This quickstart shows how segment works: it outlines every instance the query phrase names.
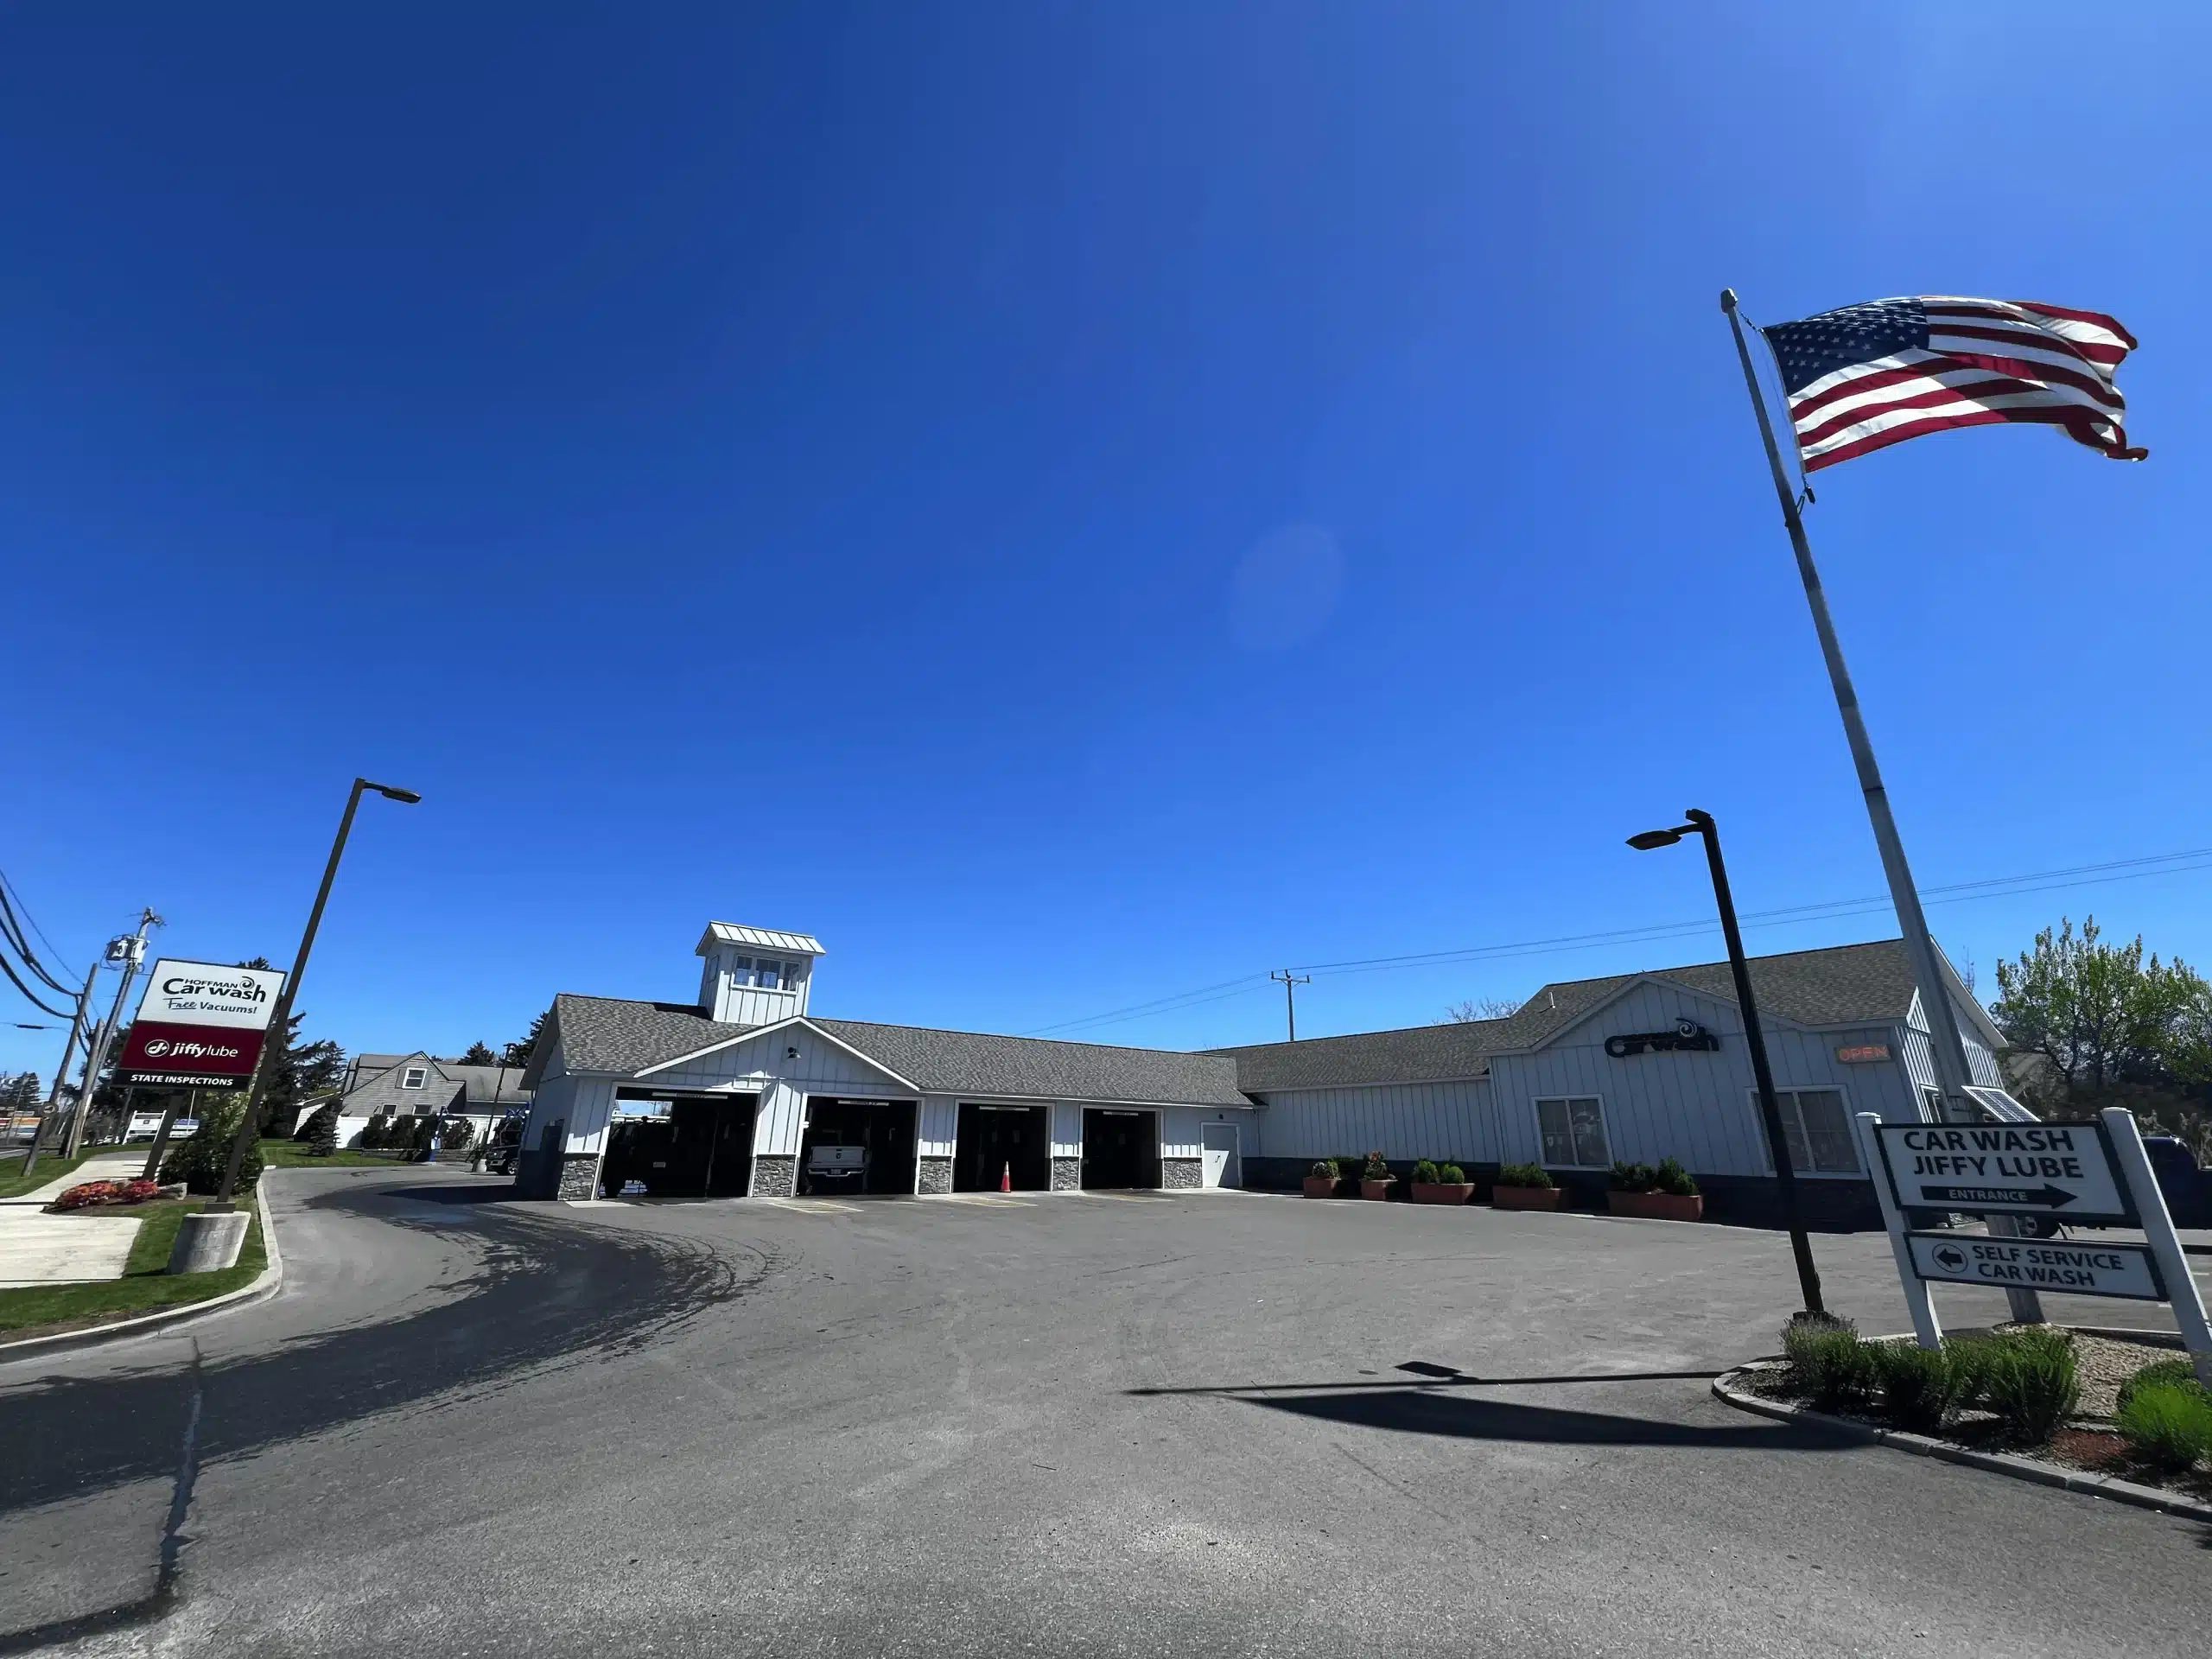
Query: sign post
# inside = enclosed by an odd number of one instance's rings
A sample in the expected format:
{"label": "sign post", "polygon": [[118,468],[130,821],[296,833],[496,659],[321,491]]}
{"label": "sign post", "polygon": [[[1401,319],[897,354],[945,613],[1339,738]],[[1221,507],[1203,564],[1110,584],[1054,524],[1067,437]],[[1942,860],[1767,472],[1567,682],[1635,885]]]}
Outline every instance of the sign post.
{"label": "sign post", "polygon": [[[2018,1293],[2044,1292],[2169,1302],[2201,1382],[2212,1388],[2212,1329],[2132,1114],[2115,1107],[2088,1123],[1889,1124],[1871,1113],[1856,1119],[1917,1339],[1923,1347],[1940,1346],[1941,1330],[1928,1288],[1929,1282],[1956,1282]],[[2141,1226],[2145,1243],[2029,1238],[1992,1226],[1987,1236],[1909,1229],[1904,1213],[1916,1207],[1959,1210],[1993,1220],[2031,1216],[2091,1225]]]}

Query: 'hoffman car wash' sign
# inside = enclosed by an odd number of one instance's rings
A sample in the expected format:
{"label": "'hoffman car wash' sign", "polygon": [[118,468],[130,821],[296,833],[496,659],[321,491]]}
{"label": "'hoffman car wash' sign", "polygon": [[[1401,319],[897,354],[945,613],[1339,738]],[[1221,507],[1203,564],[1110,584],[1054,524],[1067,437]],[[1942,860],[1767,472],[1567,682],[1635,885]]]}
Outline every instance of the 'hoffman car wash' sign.
{"label": "'hoffman car wash' sign", "polygon": [[245,1085],[254,1071],[285,975],[280,972],[164,958],[156,963],[119,1064],[123,1082],[137,1086],[224,1089]]}

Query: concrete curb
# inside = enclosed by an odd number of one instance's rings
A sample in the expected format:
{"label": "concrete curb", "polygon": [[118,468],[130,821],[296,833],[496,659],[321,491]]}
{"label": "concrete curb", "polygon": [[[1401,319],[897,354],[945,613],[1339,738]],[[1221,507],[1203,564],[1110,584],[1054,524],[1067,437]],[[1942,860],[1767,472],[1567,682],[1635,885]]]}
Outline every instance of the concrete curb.
{"label": "concrete curb", "polygon": [[2090,1473],[2016,1454],[1980,1452],[1901,1430],[1886,1429],[1758,1396],[1738,1386],[1738,1380],[1751,1374],[1778,1369],[1783,1362],[1770,1359],[1739,1366],[1716,1377],[1711,1385],[1716,1396],[1735,1408],[1775,1420],[1815,1424],[1850,1439],[2063,1490],[2092,1495],[2190,1520],[2212,1523],[2212,1507],[2182,1496],[2110,1476]]}
{"label": "concrete curb", "polygon": [[28,1359],[76,1351],[158,1333],[184,1324],[272,1299],[282,1287],[285,1271],[265,1193],[270,1174],[265,1172],[256,1186],[256,1200],[268,1266],[252,1283],[223,1295],[93,1327],[0,1344],[0,1367]]}

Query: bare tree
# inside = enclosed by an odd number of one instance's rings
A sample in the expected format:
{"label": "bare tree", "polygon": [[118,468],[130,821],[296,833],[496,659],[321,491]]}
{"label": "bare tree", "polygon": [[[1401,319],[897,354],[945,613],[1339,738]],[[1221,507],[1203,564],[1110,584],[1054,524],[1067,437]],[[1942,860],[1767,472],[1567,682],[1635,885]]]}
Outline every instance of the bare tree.
{"label": "bare tree", "polygon": [[1522,1003],[1519,1000],[1497,997],[1484,997],[1465,1000],[1450,1006],[1442,1023],[1472,1023],[1503,1019],[1516,1012]]}

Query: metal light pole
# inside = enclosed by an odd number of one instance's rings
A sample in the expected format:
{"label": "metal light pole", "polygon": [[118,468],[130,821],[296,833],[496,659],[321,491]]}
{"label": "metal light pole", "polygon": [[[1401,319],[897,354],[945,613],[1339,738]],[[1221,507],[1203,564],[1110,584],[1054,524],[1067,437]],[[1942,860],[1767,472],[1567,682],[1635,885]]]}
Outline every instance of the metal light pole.
{"label": "metal light pole", "polygon": [[1790,1159],[1714,819],[1708,813],[1693,808],[1683,814],[1688,822],[1675,828],[1643,832],[1629,838],[1628,844],[1640,851],[1673,845],[1692,832],[1703,838],[1753,1071],[1764,1131],[1777,1177],[1777,1185],[1807,1313],[1825,1313],[1820,1280],[1802,1217],[1794,1168]]}
{"label": "metal light pole", "polygon": [[245,1108],[212,1210],[229,1211],[247,1148],[257,1135],[259,1098],[269,1068],[272,1046],[288,1045],[291,1009],[315,938],[361,798],[369,790],[401,804],[419,804],[423,797],[414,791],[355,778],[292,969],[277,996],[269,1030],[245,1091]]}

